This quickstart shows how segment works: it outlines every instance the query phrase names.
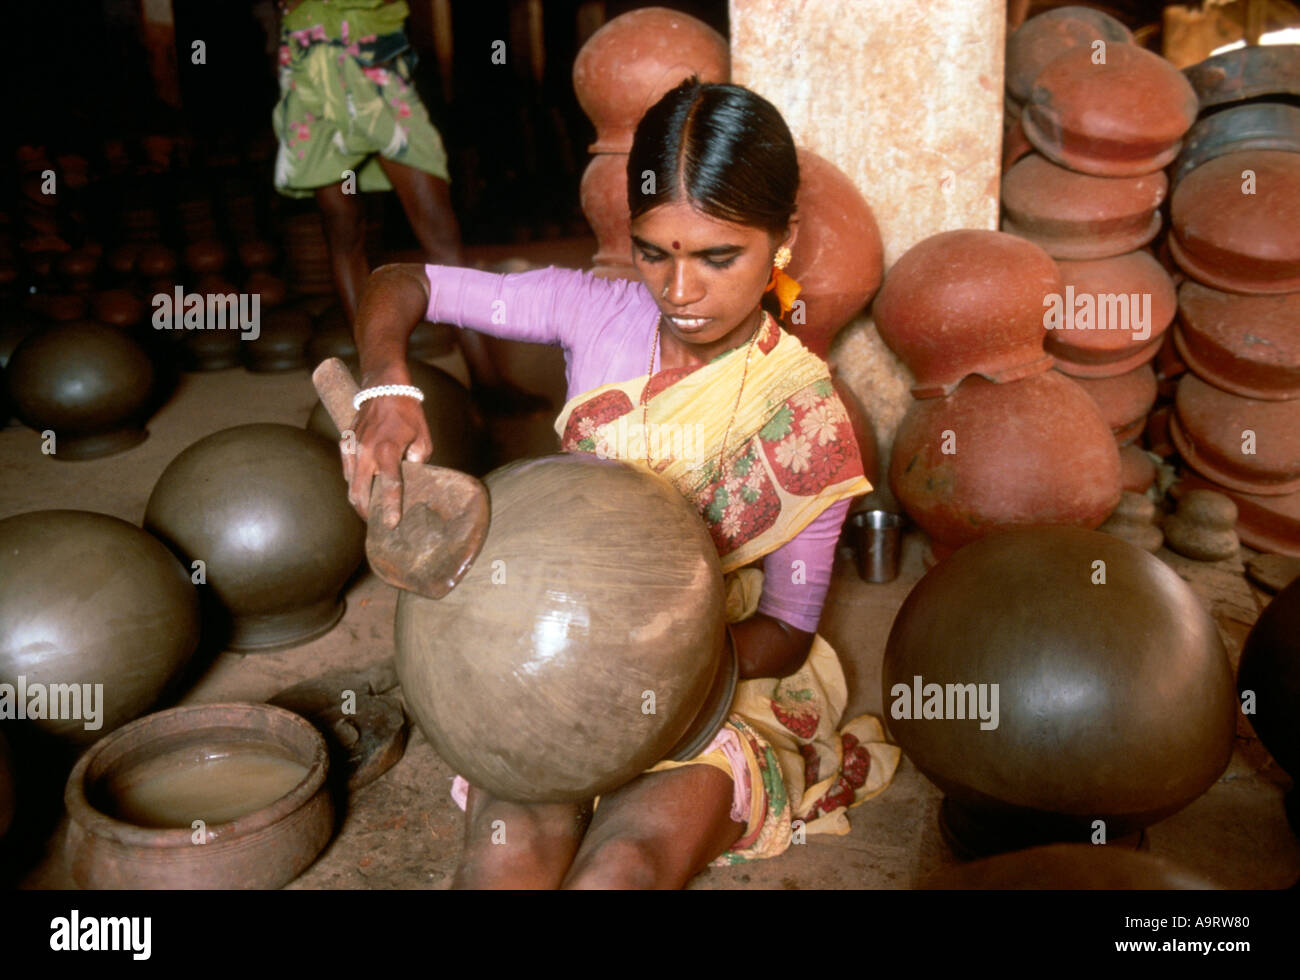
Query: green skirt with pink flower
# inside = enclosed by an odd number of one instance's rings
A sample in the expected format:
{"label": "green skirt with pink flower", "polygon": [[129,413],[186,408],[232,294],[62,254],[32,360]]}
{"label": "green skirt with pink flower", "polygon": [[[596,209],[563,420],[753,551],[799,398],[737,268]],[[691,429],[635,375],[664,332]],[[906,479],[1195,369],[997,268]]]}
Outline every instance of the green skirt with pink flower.
{"label": "green skirt with pink flower", "polygon": [[380,156],[449,180],[445,148],[411,82],[406,54],[398,54],[382,64],[368,66],[359,41],[369,49],[377,39],[368,36],[350,44],[312,38],[308,31],[288,35],[280,50],[281,98],[274,111],[273,124],[279,143],[274,180],[276,190],[289,197],[311,197],[316,188],[340,183],[353,174],[358,192],[384,191],[393,189],[376,158]]}

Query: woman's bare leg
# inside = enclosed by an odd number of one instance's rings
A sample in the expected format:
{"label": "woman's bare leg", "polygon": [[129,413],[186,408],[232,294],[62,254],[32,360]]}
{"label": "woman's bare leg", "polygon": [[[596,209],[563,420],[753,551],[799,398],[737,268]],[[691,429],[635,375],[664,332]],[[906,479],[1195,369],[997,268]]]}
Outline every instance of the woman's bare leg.
{"label": "woman's bare leg", "polygon": [[472,785],[467,798],[465,846],[453,881],[452,888],[553,889],[559,887],[573,859],[591,816],[589,805],[567,804],[518,804],[496,798]]}
{"label": "woman's bare leg", "polygon": [[739,839],[746,827],[729,817],[734,793],[732,778],[712,766],[696,765],[641,776],[614,792],[603,796],[564,882],[564,888],[681,888]]}
{"label": "woman's bare leg", "polygon": [[354,322],[360,293],[369,274],[369,269],[364,248],[364,210],[358,195],[343,193],[342,184],[316,188],[315,196],[322,213],[324,229],[329,249],[331,265],[335,285],[348,317],[349,323]]}

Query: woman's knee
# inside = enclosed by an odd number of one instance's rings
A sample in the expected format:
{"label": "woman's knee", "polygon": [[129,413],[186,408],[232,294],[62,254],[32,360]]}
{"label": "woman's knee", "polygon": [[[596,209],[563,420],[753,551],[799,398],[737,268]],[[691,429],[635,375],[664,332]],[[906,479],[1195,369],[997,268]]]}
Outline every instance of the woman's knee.
{"label": "woman's knee", "polygon": [[664,863],[652,841],[625,837],[615,837],[600,843],[579,865],[575,865],[564,882],[564,887],[574,889],[648,889],[681,887],[685,882],[668,880]]}

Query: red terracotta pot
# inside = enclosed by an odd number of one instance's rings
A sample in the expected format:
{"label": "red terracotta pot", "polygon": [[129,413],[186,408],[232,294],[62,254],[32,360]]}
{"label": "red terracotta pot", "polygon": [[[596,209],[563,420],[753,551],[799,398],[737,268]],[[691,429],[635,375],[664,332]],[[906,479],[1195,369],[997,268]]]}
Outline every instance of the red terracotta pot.
{"label": "red terracotta pot", "polygon": [[[1253,151],[1223,155],[1196,168],[1181,181],[1172,197],[1170,249],[1176,261],[1190,276],[1214,288],[1235,292],[1276,294],[1300,291],[1300,154],[1277,151]],[[1248,194],[1249,178],[1247,172],[1254,175],[1254,192]]]}
{"label": "red terracotta pot", "polygon": [[688,15],[660,7],[649,7],[630,11],[611,20],[593,34],[578,53],[573,66],[573,82],[578,101],[597,130],[597,140],[588,149],[594,153],[626,153],[630,148],[635,127],[646,109],[683,80],[695,74],[706,84],[730,81],[730,61],[727,40],[703,22]]}
{"label": "red terracotta pot", "polygon": [[1185,468],[1180,471],[1180,479],[1170,492],[1175,498],[1192,489],[1209,489],[1225,494],[1236,504],[1238,512],[1236,531],[1242,543],[1262,552],[1300,558],[1300,491],[1282,495],[1263,495],[1244,493],[1208,480],[1192,470]]}
{"label": "red terracotta pot", "polygon": [[126,243],[115,248],[108,254],[107,263],[110,270],[122,276],[130,275],[135,271],[136,263],[141,247],[138,243]]}
{"label": "red terracotta pot", "polygon": [[257,271],[250,274],[245,284],[246,292],[260,295],[260,305],[263,310],[268,310],[283,304],[287,295],[287,288],[284,280],[263,271]]}
{"label": "red terracotta pot", "polygon": [[1195,121],[1198,110],[1197,94],[1184,76],[1168,60],[1133,44],[1107,44],[1104,64],[1096,64],[1091,47],[1075,48],[1056,58],[1038,74],[1020,120],[1029,139],[1041,153],[1060,164],[1085,173],[1108,177],[1132,177],[1157,171],[1174,160],[1182,146],[1182,137]]}
{"label": "red terracotta pot", "polygon": [[57,264],[60,275],[69,280],[80,280],[87,279],[93,276],[97,269],[100,261],[99,253],[86,248],[81,248],[64,253],[59,259]]}
{"label": "red terracotta pot", "polygon": [[1002,178],[1003,230],[1035,242],[1056,259],[1089,260],[1115,256],[1138,250],[1157,236],[1162,221],[1158,209],[1167,191],[1167,177],[1159,171],[1138,177],[1116,179],[1090,176],[1059,167],[1036,153],[1017,162]]}
{"label": "red terracotta pot", "polygon": [[1246,397],[1264,400],[1287,400],[1300,398],[1300,293],[1249,296],[1218,291],[1189,280],[1179,289],[1179,322],[1173,334],[1178,353],[1200,377],[1221,389]]}
{"label": "red terracotta pot", "polygon": [[1242,492],[1267,495],[1287,494],[1300,490],[1300,401],[1266,401],[1246,398],[1225,392],[1188,373],[1180,380],[1176,397],[1176,411],[1170,423],[1170,437],[1187,464],[1202,475],[1222,485]]}
{"label": "red terracotta pot", "polygon": [[1156,477],[1156,466],[1147,453],[1133,442],[1120,447],[1119,451],[1121,466],[1121,486],[1123,490],[1143,494],[1154,485]]}
{"label": "red terracotta pot", "polygon": [[1142,433],[1148,415],[1155,402],[1157,391],[1155,374],[1148,363],[1118,376],[1092,379],[1084,378],[1074,379],[1088,394],[1096,405],[1103,419],[1110,428],[1117,442],[1122,446],[1133,442]]}
{"label": "red terracotta pot", "polygon": [[158,245],[146,245],[141,248],[136,259],[136,270],[144,277],[150,279],[169,276],[176,270],[177,260],[175,252],[166,246]]}
{"label": "red terracotta pot", "polygon": [[1055,524],[1096,528],[1120,501],[1120,464],[1117,444],[1089,396],[1070,379],[1053,371],[1005,384],[993,384],[980,377],[967,378],[949,398],[915,401],[900,425],[892,451],[889,476],[892,489],[914,520],[939,544],[954,547],[1010,527]]}
{"label": "red terracotta pot", "polygon": [[630,222],[626,178],[627,155],[622,153],[601,153],[593,157],[584,172],[580,187],[581,208],[597,238],[598,247],[593,259],[593,273],[604,278],[640,279],[633,264],[630,237]]}
{"label": "red terracotta pot", "polygon": [[853,182],[834,165],[810,151],[799,149],[800,186],[797,197],[798,212],[801,217],[798,234],[786,272],[801,284],[802,312],[797,308],[787,316],[787,328],[818,356],[825,358],[836,333],[871,301],[883,277],[883,244],[872,210]]}
{"label": "red terracotta pot", "polygon": [[950,394],[967,375],[979,374],[995,382],[1008,382],[1049,370],[1053,360],[1043,351],[1045,298],[1061,292],[1061,281],[1055,262],[1037,246],[1001,232],[968,229],[945,232],[929,237],[908,250],[892,268],[872,308],[881,337],[908,366],[917,380],[911,391],[916,398],[931,398]]}
{"label": "red terracotta pot", "polygon": [[124,289],[114,289],[101,292],[95,297],[94,308],[95,318],[101,322],[121,328],[129,328],[140,322],[146,311],[145,304],[131,291]]}
{"label": "red terracotta pot", "polygon": [[1104,259],[1058,262],[1064,286],[1060,314],[1047,336],[1044,348],[1056,358],[1058,369],[1073,376],[1098,378],[1125,374],[1155,357],[1163,342],[1163,337],[1176,312],[1176,294],[1169,276],[1149,252],[1139,251]]}
{"label": "red terracotta pot", "polygon": [[1076,48],[1092,51],[1095,40],[1102,40],[1108,44],[1133,42],[1132,32],[1116,19],[1098,10],[1081,6],[1066,6],[1047,11],[1029,19],[1008,36],[1006,48],[1006,86],[1012,97],[1022,103],[1029,99],[1035,81],[1042,70],[1059,56]]}
{"label": "red terracotta pot", "polygon": [[185,250],[185,258],[187,266],[193,271],[201,274],[218,272],[224,268],[228,260],[228,251],[221,242],[211,239],[205,239],[188,245]]}
{"label": "red terracotta pot", "polygon": [[241,243],[238,247],[238,254],[241,264],[251,270],[262,270],[273,264],[277,256],[276,247],[269,242],[261,240],[252,240]]}

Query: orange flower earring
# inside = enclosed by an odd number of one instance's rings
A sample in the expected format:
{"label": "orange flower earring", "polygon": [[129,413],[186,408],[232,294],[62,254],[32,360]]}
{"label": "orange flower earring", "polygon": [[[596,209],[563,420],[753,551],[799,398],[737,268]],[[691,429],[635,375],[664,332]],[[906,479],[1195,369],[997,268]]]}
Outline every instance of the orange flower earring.
{"label": "orange flower earring", "polygon": [[791,250],[783,245],[774,255],[772,275],[764,292],[775,292],[781,308],[781,319],[784,320],[795,301],[802,288],[798,282],[783,271],[792,258]]}

